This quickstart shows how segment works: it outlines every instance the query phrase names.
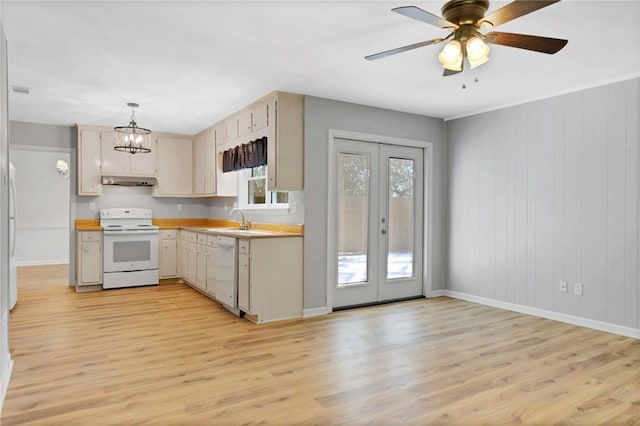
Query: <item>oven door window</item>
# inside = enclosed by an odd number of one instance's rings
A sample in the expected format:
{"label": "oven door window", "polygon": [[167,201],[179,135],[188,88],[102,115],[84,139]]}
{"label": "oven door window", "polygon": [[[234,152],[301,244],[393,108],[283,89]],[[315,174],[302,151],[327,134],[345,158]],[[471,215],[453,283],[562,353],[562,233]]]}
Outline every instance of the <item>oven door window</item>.
{"label": "oven door window", "polygon": [[117,241],[113,243],[113,262],[117,263],[122,262],[145,262],[151,260],[151,242],[147,240],[148,241]]}

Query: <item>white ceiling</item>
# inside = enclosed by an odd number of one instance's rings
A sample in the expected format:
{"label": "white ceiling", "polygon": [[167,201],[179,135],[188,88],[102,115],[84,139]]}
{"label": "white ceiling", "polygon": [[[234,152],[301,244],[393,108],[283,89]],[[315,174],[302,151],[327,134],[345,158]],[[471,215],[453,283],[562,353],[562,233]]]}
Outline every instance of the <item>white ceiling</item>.
{"label": "white ceiling", "polygon": [[[139,125],[153,130],[193,134],[271,91],[283,90],[432,116],[446,119],[640,75],[640,1],[590,1],[566,0],[496,28],[500,30],[569,39],[568,45],[555,56],[499,46],[492,47],[490,62],[472,71],[443,79],[437,56],[441,46],[430,46],[371,62],[363,60],[365,55],[445,35],[445,31],[391,12],[392,6],[415,5],[438,15],[443,1],[398,2],[366,1],[251,1],[132,1],[128,2],[64,1],[6,1],[2,1],[2,17],[9,44],[9,84],[32,87],[31,95],[10,94],[10,116],[11,120],[66,125],[77,123],[111,126],[127,124],[130,113],[126,102],[141,103],[136,115]],[[508,2],[492,2],[491,12]]]}

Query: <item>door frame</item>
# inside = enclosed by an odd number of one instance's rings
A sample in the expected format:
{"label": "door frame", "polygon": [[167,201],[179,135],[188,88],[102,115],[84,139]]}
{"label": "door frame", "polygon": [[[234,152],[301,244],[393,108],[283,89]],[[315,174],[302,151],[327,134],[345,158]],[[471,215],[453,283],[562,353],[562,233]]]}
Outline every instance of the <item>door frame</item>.
{"label": "door frame", "polygon": [[432,142],[386,136],[334,129],[328,129],[328,192],[327,215],[327,264],[326,303],[327,312],[331,312],[333,308],[333,288],[337,282],[337,260],[335,255],[337,248],[337,219],[336,214],[337,208],[336,204],[337,188],[336,182],[337,176],[336,139],[346,139],[364,142],[422,148],[424,153],[423,164],[424,169],[423,177],[424,181],[423,212],[427,212],[423,218],[424,223],[423,230],[423,295],[428,298],[432,295],[432,219],[433,213],[431,208],[433,193],[433,155],[434,143]]}

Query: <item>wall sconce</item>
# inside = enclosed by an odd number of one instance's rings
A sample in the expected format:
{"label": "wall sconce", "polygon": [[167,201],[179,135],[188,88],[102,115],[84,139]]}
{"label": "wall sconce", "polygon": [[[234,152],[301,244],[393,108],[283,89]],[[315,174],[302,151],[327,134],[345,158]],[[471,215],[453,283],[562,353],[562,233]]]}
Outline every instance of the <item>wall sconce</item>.
{"label": "wall sconce", "polygon": [[59,174],[62,178],[67,179],[69,178],[69,167],[67,162],[63,160],[58,160],[56,164],[56,169]]}

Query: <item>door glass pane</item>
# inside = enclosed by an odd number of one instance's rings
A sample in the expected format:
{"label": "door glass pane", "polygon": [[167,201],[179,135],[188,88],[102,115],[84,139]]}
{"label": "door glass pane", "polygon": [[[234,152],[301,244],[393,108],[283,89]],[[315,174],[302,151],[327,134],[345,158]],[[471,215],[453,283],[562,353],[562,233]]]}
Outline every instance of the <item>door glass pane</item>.
{"label": "door glass pane", "polygon": [[389,200],[387,274],[387,279],[413,277],[414,271],[413,265],[414,241],[414,160],[394,158],[390,158],[388,164]]}
{"label": "door glass pane", "polygon": [[338,186],[338,285],[342,286],[355,283],[367,282],[368,260],[368,227],[369,205],[369,156],[364,154],[339,153]]}

